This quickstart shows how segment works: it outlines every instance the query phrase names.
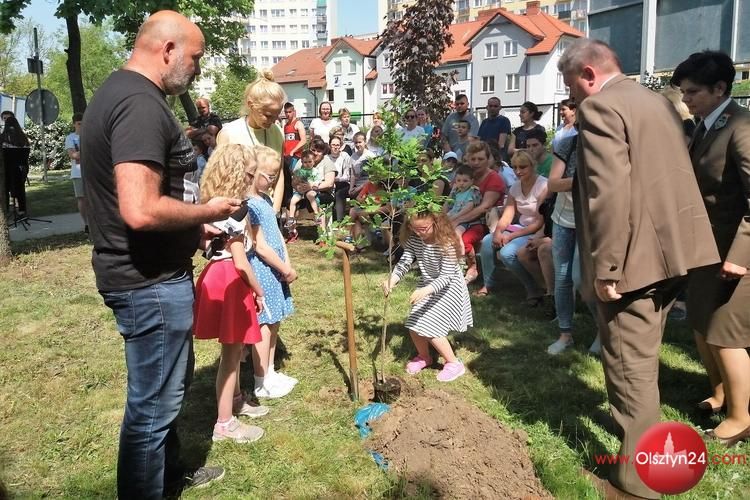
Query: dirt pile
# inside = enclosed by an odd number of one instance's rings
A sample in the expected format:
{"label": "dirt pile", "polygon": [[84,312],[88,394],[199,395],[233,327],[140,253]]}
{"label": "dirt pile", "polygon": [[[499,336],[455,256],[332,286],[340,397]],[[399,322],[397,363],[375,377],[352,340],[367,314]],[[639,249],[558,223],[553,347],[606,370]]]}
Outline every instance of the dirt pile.
{"label": "dirt pile", "polygon": [[412,495],[419,492],[442,498],[485,498],[489,499],[532,498],[553,498],[536,476],[525,443],[525,436],[511,432],[493,419],[461,398],[442,391],[429,390],[416,394],[403,395],[380,420],[370,423],[374,431],[366,446],[383,454],[389,464],[389,468],[404,476],[407,482],[406,493]]}

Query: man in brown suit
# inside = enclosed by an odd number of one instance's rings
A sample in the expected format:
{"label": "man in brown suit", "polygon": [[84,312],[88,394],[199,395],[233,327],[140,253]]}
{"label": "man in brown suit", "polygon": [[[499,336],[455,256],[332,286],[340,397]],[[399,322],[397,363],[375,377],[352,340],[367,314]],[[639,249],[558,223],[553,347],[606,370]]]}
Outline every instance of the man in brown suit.
{"label": "man in brown suit", "polygon": [[[578,166],[574,189],[583,281],[593,284],[597,304],[603,363],[609,400],[616,427],[622,440],[619,454],[634,457],[636,444],[643,433],[661,418],[658,385],[658,355],[667,314],[689,270],[717,262],[718,258],[709,223],[685,145],[680,118],[666,99],[622,75],[618,57],[604,42],[582,39],[570,46],[557,64],[578,106],[577,118],[579,123]],[[643,484],[632,463],[614,466],[608,481],[598,485],[607,489],[607,496],[656,498],[660,495]]]}

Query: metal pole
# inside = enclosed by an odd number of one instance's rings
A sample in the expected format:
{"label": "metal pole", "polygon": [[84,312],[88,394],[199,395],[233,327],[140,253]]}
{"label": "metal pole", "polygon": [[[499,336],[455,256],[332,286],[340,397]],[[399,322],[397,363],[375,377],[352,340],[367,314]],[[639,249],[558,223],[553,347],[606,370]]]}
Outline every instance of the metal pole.
{"label": "metal pole", "polygon": [[37,29],[36,26],[33,30],[34,44],[34,49],[35,53],[34,57],[36,64],[37,86],[40,98],[39,100],[40,104],[40,135],[41,149],[43,168],[43,182],[48,183],[47,166],[46,144],[45,135],[45,118],[44,114],[45,110],[44,99],[44,94],[42,90],[40,60]]}
{"label": "metal pole", "polygon": [[354,250],[353,246],[347,243],[337,241],[336,246],[343,250],[343,268],[345,299],[346,314],[347,320],[347,345],[349,356],[349,374],[351,386],[351,398],[355,401],[359,401],[358,386],[357,359],[356,345],[354,333],[354,320],[352,290],[350,261],[349,256],[349,252]]}

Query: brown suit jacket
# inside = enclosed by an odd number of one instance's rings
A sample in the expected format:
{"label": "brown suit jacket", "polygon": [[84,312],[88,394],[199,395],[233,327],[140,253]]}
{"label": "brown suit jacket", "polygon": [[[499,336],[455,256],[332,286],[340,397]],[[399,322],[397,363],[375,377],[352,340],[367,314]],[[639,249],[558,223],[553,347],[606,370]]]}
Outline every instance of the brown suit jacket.
{"label": "brown suit jacket", "polygon": [[617,290],[622,293],[637,290],[666,279],[686,275],[688,270],[718,262],[719,258],[706,211],[701,197],[685,143],[681,120],[666,98],[619,74],[607,83],[600,92],[587,98],[579,105],[577,113],[579,128],[577,181],[574,193],[577,211],[576,223],[580,249],[583,281],[589,287],[595,279],[609,279],[618,281]]}
{"label": "brown suit jacket", "polygon": [[750,112],[732,100],[704,137],[694,137],[689,146],[690,155],[702,197],[711,223],[721,259],[750,269]]}

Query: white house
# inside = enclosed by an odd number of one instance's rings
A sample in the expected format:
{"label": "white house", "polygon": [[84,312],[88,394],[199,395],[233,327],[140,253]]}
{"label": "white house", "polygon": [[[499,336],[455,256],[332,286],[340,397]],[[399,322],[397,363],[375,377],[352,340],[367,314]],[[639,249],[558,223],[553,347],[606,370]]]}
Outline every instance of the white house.
{"label": "white house", "polygon": [[332,103],[334,113],[343,107],[348,108],[355,120],[357,116],[370,114],[374,112],[375,94],[375,87],[374,82],[377,76],[376,59],[373,53],[380,43],[378,39],[370,40],[363,40],[351,37],[342,37],[332,41],[332,46],[323,58],[325,66],[326,94],[326,100]]}
{"label": "white house", "polygon": [[[498,97],[505,108],[518,108],[523,102],[532,101],[545,113],[539,122],[548,127],[552,126],[555,118],[553,114],[554,105],[570,95],[564,84],[562,75],[557,69],[557,62],[569,43],[584,34],[571,26],[540,10],[538,1],[529,1],[524,15],[519,15],[500,9],[494,10],[481,29],[476,32],[470,41],[473,70],[474,75],[471,96],[473,107],[483,108],[490,97]],[[515,126],[520,122],[516,112],[506,114]]]}

